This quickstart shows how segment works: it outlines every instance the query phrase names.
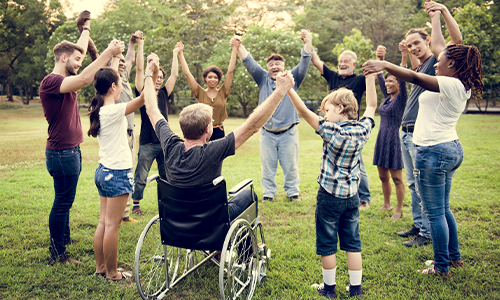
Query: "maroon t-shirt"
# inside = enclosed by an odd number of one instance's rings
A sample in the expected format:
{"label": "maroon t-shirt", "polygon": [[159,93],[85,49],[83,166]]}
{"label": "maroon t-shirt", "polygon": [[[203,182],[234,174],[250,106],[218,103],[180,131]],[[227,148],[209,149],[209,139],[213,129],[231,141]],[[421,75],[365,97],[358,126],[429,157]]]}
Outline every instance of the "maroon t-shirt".
{"label": "maroon t-shirt", "polygon": [[73,148],[83,142],[83,135],[77,100],[77,91],[63,94],[59,92],[62,83],[65,77],[57,74],[48,74],[42,81],[39,89],[39,93],[45,117],[49,125],[48,130],[48,136],[46,148],[52,150],[61,150]]}

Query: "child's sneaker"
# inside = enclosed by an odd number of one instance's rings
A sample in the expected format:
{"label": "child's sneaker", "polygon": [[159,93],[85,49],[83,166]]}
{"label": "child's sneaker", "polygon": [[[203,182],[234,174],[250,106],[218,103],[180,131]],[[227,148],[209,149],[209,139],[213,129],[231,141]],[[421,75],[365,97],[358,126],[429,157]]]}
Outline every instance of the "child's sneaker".
{"label": "child's sneaker", "polygon": [[433,275],[438,276],[444,278],[450,277],[451,275],[451,274],[447,272],[443,272],[436,269],[435,268],[433,265],[432,267],[422,270],[418,270],[418,272],[424,275]]}
{"label": "child's sneaker", "polygon": [[311,285],[311,287],[317,290],[319,294],[329,299],[333,299],[336,298],[335,287],[337,285],[333,285],[333,290],[331,291],[326,291],[325,286],[324,288],[324,283],[320,284],[315,284]]}
{"label": "child's sneaker", "polygon": [[346,287],[346,291],[348,291],[349,292],[351,297],[357,297],[364,298],[363,295],[361,287],[361,285],[358,285],[356,286],[351,285]]}
{"label": "child's sneaker", "polygon": [[[457,261],[454,261],[450,260],[448,265],[451,267],[463,267],[465,263],[461,260]],[[429,267],[433,266],[434,264],[434,260],[427,260],[425,263],[426,266]]]}

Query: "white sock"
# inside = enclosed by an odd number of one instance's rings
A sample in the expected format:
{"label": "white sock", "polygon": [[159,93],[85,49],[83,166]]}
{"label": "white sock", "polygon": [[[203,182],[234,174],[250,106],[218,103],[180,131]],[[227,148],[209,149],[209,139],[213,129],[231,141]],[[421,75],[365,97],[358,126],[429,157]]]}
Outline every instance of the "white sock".
{"label": "white sock", "polygon": [[361,285],[362,277],[362,270],[356,271],[349,270],[350,281],[350,285],[355,286]]}
{"label": "white sock", "polygon": [[329,270],[322,268],[322,271],[325,284],[330,285],[335,285],[336,283],[336,269],[337,267],[333,268],[335,269],[329,269]]}

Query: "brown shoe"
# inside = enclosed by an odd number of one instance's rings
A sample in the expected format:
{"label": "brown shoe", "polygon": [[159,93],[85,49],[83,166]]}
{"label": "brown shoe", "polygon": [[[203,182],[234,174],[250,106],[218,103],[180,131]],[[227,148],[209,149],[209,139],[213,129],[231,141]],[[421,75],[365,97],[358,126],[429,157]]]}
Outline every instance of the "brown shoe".
{"label": "brown shoe", "polygon": [[80,262],[74,259],[70,258],[68,254],[67,253],[55,259],[51,258],[49,258],[49,262],[50,264],[61,263],[61,264],[70,263],[76,266],[80,264]]}
{"label": "brown shoe", "polygon": [[143,214],[143,212],[140,207],[133,207],[132,210],[132,214],[138,215],[142,216]]}
{"label": "brown shoe", "polygon": [[370,208],[370,203],[367,201],[361,201],[360,205],[359,206],[359,210],[365,210],[369,208]]}

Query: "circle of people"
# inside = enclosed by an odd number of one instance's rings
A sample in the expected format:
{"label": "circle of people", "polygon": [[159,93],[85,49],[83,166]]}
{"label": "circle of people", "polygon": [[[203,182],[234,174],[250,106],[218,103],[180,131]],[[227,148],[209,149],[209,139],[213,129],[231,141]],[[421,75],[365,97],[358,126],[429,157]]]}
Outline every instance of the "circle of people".
{"label": "circle of people", "polygon": [[[82,166],[79,144],[84,141],[75,91],[92,82],[97,91],[89,106],[90,128],[87,135],[98,138],[100,163],[95,173],[95,182],[100,198],[100,216],[94,239],[96,274],[113,281],[128,279],[131,273],[117,270],[118,229],[122,223],[134,221],[128,213],[143,214],[140,205],[152,161],[157,160],[160,176],[176,186],[199,186],[221,175],[222,162],[255,133],[260,132],[261,179],[264,202],[273,201],[277,190],[275,180],[278,161],[283,170],[285,191],[290,201],[300,201],[298,165],[299,141],[297,125],[301,116],[323,140],[316,213],[316,253],[320,255],[324,282],[313,286],[325,298],[335,298],[337,243],[346,252],[350,279],[348,290],[351,296],[362,295],[361,283],[362,275],[361,243],[358,226],[359,210],[369,208],[370,196],[367,176],[361,153],[375,125],[374,118],[377,105],[375,77],[385,97],[379,108],[380,122],[372,163],[377,166],[384,197],[383,209],[392,210],[390,177],[396,186],[397,205],[392,219],[401,219],[405,189],[402,173],[403,167],[411,194],[413,227],[398,233],[401,237],[414,237],[403,244],[410,247],[426,245],[432,241],[435,260],[424,262],[429,268],[418,271],[425,275],[450,276],[449,268],[464,266],[459,249],[457,225],[449,204],[449,198],[453,174],[463,161],[463,150],[455,128],[468,99],[481,97],[483,87],[481,57],[476,47],[463,45],[459,27],[447,8],[439,3],[427,0],[424,7],[431,19],[432,31],[430,37],[424,29],[410,29],[399,44],[401,63],[399,67],[384,60],[385,46],[377,46],[376,59],[363,63],[363,75],[353,74],[358,59],[353,51],[345,51],[339,56],[338,71],[332,70],[322,62],[312,46],[312,33],[302,29],[300,37],[304,45],[298,65],[287,71],[283,56],[275,52],[267,58],[267,70],[261,67],[244,46],[240,37],[230,39],[231,56],[227,73],[222,84],[223,73],[218,66],[209,66],[203,71],[204,89],[191,73],[183,53],[184,45],[179,41],[173,50],[171,74],[163,85],[167,75],[155,53],[150,54],[144,67],[144,36],[139,30],[130,37],[127,54],[123,55],[125,44],[114,39],[100,55],[90,37],[90,12],[80,13],[77,23],[81,36],[76,44],[64,40],[54,47],[55,64],[53,72],[44,78],[40,86],[40,96],[45,116],[49,125],[46,152],[47,170],[53,178],[55,196],[49,219],[51,262],[79,264],[65,252],[70,241],[69,216]],[[242,125],[226,136],[223,123],[227,116],[226,105],[237,59],[238,55],[260,90],[258,106]],[[178,76],[178,59],[197,103],[187,106],[180,112],[179,121],[184,138],[177,136],[169,127],[167,103]],[[307,108],[297,93],[311,62],[327,81],[330,92],[321,102],[322,118]],[[139,109],[142,114],[137,165],[133,173],[135,151],[134,112]],[[242,211],[250,204],[248,199],[234,199],[234,208]],[[135,91],[130,88],[129,77],[134,60],[136,64]],[[447,44],[441,32],[441,15],[446,25],[451,39]],[[94,61],[78,74],[87,51]],[[366,90],[366,109],[360,120],[358,108]],[[407,82],[414,85],[407,93]],[[409,56],[412,67],[406,66]]]}

